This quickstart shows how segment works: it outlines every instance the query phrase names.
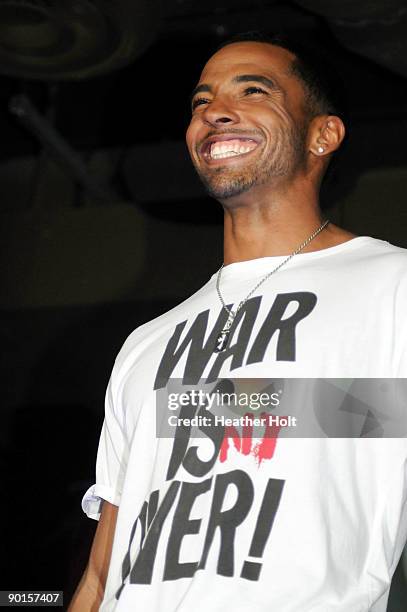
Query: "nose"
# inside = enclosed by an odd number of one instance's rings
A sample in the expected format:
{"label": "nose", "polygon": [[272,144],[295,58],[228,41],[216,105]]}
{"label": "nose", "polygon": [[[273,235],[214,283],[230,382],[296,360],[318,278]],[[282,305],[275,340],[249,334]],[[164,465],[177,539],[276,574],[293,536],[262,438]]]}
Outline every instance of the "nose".
{"label": "nose", "polygon": [[225,124],[234,124],[239,122],[239,115],[226,100],[218,98],[211,101],[202,113],[202,120],[213,127],[218,127]]}

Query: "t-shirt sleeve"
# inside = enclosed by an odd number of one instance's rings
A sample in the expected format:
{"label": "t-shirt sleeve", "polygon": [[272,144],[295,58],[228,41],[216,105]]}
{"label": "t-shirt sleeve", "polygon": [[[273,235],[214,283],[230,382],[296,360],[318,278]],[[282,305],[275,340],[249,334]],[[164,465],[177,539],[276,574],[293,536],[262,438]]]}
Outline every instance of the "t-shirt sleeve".
{"label": "t-shirt sleeve", "polygon": [[96,465],[96,482],[86,492],[82,500],[82,508],[88,517],[99,520],[103,500],[119,506],[128,457],[128,447],[120,404],[115,389],[114,377],[115,373],[114,367],[107,389],[105,400],[105,416],[99,442]]}

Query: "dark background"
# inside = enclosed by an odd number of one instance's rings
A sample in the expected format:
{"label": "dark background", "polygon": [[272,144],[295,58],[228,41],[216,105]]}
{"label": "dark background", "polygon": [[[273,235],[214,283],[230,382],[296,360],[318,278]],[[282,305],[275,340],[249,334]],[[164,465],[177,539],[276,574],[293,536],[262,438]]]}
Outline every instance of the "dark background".
{"label": "dark background", "polygon": [[[159,2],[124,1],[0,1],[0,273],[1,341],[4,355],[0,439],[2,510],[2,547],[1,589],[63,589],[68,601],[86,563],[95,524],[81,513],[80,498],[93,480],[95,456],[102,419],[105,389],[116,352],[132,329],[175,305],[202,285],[221,263],[222,219],[219,205],[205,196],[188,161],[183,136],[189,117],[189,94],[210,51],[233,33],[260,28],[270,33],[285,32],[316,46],[320,53],[332,57],[338,79],[344,80],[350,107],[349,142],[322,197],[329,219],[358,234],[375,236],[407,248],[407,152],[407,12],[402,0],[299,0],[295,2],[208,0],[204,3],[188,0]],[[393,585],[389,612],[406,610],[407,588],[400,563]]]}

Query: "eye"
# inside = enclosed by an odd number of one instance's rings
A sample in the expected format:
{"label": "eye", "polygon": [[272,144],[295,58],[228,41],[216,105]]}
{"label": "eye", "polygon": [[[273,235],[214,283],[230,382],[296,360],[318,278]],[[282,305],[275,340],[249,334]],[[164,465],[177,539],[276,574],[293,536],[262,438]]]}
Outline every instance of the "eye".
{"label": "eye", "polygon": [[267,92],[263,89],[257,86],[251,86],[246,88],[245,88],[244,92],[246,95],[249,94],[257,94],[255,93],[267,94]]}
{"label": "eye", "polygon": [[199,106],[200,106],[209,102],[209,100],[205,98],[197,98],[195,99],[194,99],[191,106],[192,106],[192,110],[194,110]]}

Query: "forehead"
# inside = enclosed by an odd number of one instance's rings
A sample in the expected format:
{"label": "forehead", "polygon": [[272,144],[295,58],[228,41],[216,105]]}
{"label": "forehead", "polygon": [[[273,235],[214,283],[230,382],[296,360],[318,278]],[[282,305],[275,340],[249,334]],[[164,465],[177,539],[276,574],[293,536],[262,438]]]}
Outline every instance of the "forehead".
{"label": "forehead", "polygon": [[291,65],[296,56],[287,50],[267,43],[251,42],[238,42],[226,46],[213,55],[206,64],[200,77],[200,83],[209,83],[218,79],[225,80],[239,74],[257,74],[268,75],[277,79],[281,85],[292,86],[300,85],[297,78],[291,72]]}

